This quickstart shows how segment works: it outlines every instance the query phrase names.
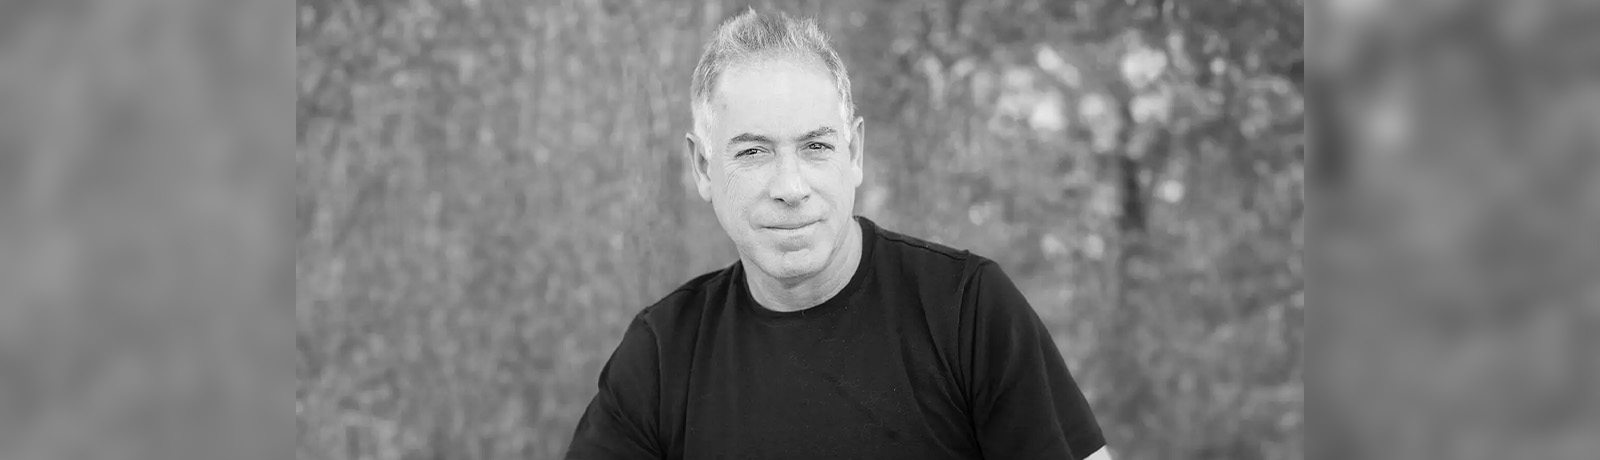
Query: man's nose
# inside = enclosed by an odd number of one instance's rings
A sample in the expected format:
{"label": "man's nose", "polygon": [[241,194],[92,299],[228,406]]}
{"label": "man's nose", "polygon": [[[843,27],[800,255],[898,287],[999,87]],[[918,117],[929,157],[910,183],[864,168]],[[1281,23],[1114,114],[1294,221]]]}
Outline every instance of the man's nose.
{"label": "man's nose", "polygon": [[790,206],[795,206],[804,202],[812,192],[803,177],[798,159],[793,155],[780,155],[778,170],[769,185],[769,193],[773,199],[781,201]]}

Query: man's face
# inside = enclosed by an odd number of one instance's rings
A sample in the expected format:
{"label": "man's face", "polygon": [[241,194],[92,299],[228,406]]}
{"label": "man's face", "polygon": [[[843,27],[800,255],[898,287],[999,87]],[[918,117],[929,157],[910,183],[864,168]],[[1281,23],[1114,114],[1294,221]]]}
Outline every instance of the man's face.
{"label": "man's face", "polygon": [[800,280],[820,272],[834,257],[851,228],[855,190],[862,180],[862,121],[846,119],[840,95],[822,64],[795,59],[768,59],[736,65],[721,76],[712,97],[703,133],[690,133],[689,143],[699,194],[712,203],[716,216],[744,258],[766,274],[781,280]]}

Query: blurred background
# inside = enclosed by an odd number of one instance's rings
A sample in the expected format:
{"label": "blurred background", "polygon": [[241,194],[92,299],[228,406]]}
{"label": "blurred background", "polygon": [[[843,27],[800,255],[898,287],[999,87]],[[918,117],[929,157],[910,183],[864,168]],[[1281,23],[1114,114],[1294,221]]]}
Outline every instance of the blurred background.
{"label": "blurred background", "polygon": [[140,0],[0,0],[0,460],[285,459],[292,451],[293,322],[290,308],[293,260],[291,178],[293,83],[292,6],[252,1]]}
{"label": "blurred background", "polygon": [[[753,4],[724,1],[301,0],[297,1],[296,272],[298,459],[554,459],[563,454],[578,417],[596,390],[597,375],[633,315],[684,281],[737,260],[733,248],[689,183],[682,146],[689,119],[688,81],[705,40],[717,24]],[[1305,137],[1302,66],[1303,5],[1299,0],[1191,2],[1159,0],[873,0],[856,2],[757,2],[755,9],[816,17],[848,64],[866,129],[866,175],[856,210],[887,228],[982,254],[1003,264],[1042,316],[1091,401],[1118,459],[1301,459],[1305,290],[1303,268]]]}
{"label": "blurred background", "polygon": [[1600,3],[1584,0],[1446,1],[1423,2],[1334,1],[1318,11],[1309,47],[1312,155],[1311,191],[1315,239],[1306,247],[1314,283],[1305,407],[1314,428],[1308,429],[1307,452],[1311,458],[1482,459],[1586,460],[1600,458],[1600,244],[1600,87]]}

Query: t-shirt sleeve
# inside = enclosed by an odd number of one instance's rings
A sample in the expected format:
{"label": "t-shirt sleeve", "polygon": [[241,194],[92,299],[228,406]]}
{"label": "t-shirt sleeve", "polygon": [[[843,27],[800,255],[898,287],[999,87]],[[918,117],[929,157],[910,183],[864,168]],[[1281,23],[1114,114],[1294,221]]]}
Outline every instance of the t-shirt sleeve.
{"label": "t-shirt sleeve", "polygon": [[600,373],[599,390],[578,422],[574,436],[565,458],[569,460],[586,460],[655,459],[662,458],[658,434],[659,390],[659,359],[655,335],[641,312],[630,325],[612,356]]}
{"label": "t-shirt sleeve", "polygon": [[1069,371],[1049,332],[1020,291],[996,264],[985,260],[967,284],[962,300],[961,343],[972,420],[984,458],[1014,459],[1084,459],[1104,446],[1104,438],[1087,402]]}

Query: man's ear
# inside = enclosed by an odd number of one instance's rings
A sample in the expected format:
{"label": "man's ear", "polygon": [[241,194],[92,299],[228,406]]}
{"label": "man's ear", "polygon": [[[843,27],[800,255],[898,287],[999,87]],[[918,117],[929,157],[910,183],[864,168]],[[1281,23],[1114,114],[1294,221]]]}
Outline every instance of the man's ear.
{"label": "man's ear", "polygon": [[864,175],[864,117],[856,117],[852,123],[851,130],[850,150],[852,155],[850,159],[853,175],[854,185],[859,187],[863,181]]}
{"label": "man's ear", "polygon": [[709,164],[706,153],[701,151],[700,147],[704,145],[692,131],[685,136],[687,156],[698,193],[703,200],[710,202],[711,198],[711,185],[709,173]]}

